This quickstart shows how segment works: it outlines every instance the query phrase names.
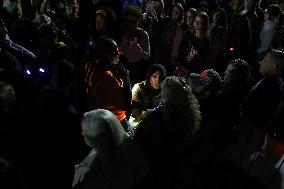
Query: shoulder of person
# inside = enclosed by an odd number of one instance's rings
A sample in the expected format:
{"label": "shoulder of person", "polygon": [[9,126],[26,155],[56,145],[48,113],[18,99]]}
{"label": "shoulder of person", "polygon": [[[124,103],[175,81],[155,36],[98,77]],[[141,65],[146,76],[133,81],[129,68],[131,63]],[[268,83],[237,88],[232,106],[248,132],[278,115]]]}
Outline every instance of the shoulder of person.
{"label": "shoulder of person", "polygon": [[148,35],[147,31],[146,31],[141,28],[137,28],[137,31],[136,29],[138,36],[140,36],[145,35],[143,36],[147,35],[148,37]]}
{"label": "shoulder of person", "polygon": [[141,92],[143,89],[145,85],[145,84],[143,81],[135,84],[134,85],[132,91],[134,91]]}
{"label": "shoulder of person", "polygon": [[58,48],[67,47],[68,47],[65,43],[61,42],[58,42],[57,45]]}

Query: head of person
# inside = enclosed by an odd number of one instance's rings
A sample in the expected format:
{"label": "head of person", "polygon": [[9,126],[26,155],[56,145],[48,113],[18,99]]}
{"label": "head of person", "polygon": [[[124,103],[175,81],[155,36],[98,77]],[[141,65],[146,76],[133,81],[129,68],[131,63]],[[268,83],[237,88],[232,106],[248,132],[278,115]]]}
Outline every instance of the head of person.
{"label": "head of person", "polygon": [[48,25],[52,23],[51,20],[52,19],[48,16],[44,14],[40,14],[42,15],[39,15],[32,21],[35,26],[35,28],[40,29],[38,28],[42,25]]}
{"label": "head of person", "polygon": [[156,12],[158,18],[162,18],[160,17],[164,16],[164,1],[162,0],[154,0],[154,8]]}
{"label": "head of person", "polygon": [[207,14],[208,13],[203,12],[199,12],[201,13],[198,13],[195,19],[194,24],[194,28],[196,32],[199,32],[206,33],[209,27],[209,18]]}
{"label": "head of person", "polygon": [[110,31],[113,26],[113,24],[116,19],[116,15],[113,10],[108,8],[102,7],[98,8],[100,9],[96,9],[92,11],[91,16],[91,28],[92,32],[97,32],[101,33],[110,32]]}
{"label": "head of person", "polygon": [[21,1],[15,0],[7,0],[5,1],[1,1],[2,3],[2,9],[4,9],[10,14],[18,18],[22,17],[22,10]]}
{"label": "head of person", "polygon": [[187,28],[188,28],[192,29],[193,27],[195,18],[197,14],[197,9],[193,8],[189,8],[186,12],[185,17],[186,24]]}
{"label": "head of person", "polygon": [[231,0],[228,4],[229,8],[231,9],[233,13],[238,14],[240,10],[243,6],[244,0]]}
{"label": "head of person", "polygon": [[10,113],[14,110],[16,101],[16,96],[14,90],[14,88],[9,84],[3,81],[0,81],[0,111],[3,112]]}
{"label": "head of person", "polygon": [[264,76],[275,76],[280,75],[283,69],[284,59],[284,52],[279,50],[271,49],[266,54],[263,59],[260,63],[260,67],[259,69],[260,73]]}
{"label": "head of person", "polygon": [[90,147],[94,148],[99,152],[105,153],[107,151],[114,151],[128,138],[128,134],[124,130],[120,122],[115,115],[111,112],[107,110],[103,109],[98,109],[96,110],[90,111],[83,114],[81,121],[82,134],[84,138],[86,145]]}
{"label": "head of person", "polygon": [[76,69],[72,62],[67,60],[61,60],[57,62],[56,62],[53,67],[52,84],[54,88],[61,90],[65,90],[73,84],[76,78]]}
{"label": "head of person", "polygon": [[227,25],[227,15],[225,10],[221,8],[220,8],[216,9],[216,10],[212,12],[211,17],[211,25],[213,25],[217,27],[226,27]]}
{"label": "head of person", "polygon": [[199,98],[204,98],[212,94],[214,94],[213,95],[218,93],[221,87],[222,83],[221,77],[220,76],[215,70],[211,69],[207,69],[199,74],[193,73],[190,74],[189,81],[192,87],[192,90],[195,95]]}
{"label": "head of person", "polygon": [[[241,44],[246,44],[246,43],[251,37],[251,31],[250,24],[246,16],[242,15],[233,15],[231,18],[231,23],[229,29],[229,33],[228,31],[229,36],[229,47],[240,47],[243,45]],[[230,44],[231,42],[235,42],[237,41],[239,43],[231,44]],[[243,50],[239,48],[240,49],[235,49],[238,51]],[[245,41],[241,41],[239,40],[244,40],[245,38]],[[240,43],[241,42],[243,43]]]}
{"label": "head of person", "polygon": [[49,47],[53,46],[57,43],[58,39],[58,31],[56,27],[52,24],[42,24],[38,29],[39,40],[40,44],[44,47]]}
{"label": "head of person", "polygon": [[175,127],[171,128],[173,132],[177,132],[181,134],[180,136],[184,136],[188,139],[192,139],[198,129],[200,125],[201,117],[198,101],[193,94],[190,86],[186,82],[183,78],[178,77],[174,76],[170,76],[165,78],[161,85],[161,102],[163,109],[164,116],[166,120],[166,122]]}
{"label": "head of person", "polygon": [[34,22],[28,18],[24,17],[16,21],[15,21],[13,25],[12,24],[11,33],[12,33],[14,37],[15,35],[17,40],[25,41],[32,40],[35,35],[35,31]]}
{"label": "head of person", "polygon": [[70,0],[67,2],[66,9],[66,15],[71,18],[78,18],[79,6],[79,2],[76,0]]}
{"label": "head of person", "polygon": [[138,25],[140,22],[142,18],[143,13],[142,12],[138,7],[129,7],[126,11],[125,9],[124,15],[124,19],[127,30],[131,31],[135,31],[137,29]]}
{"label": "head of person", "polygon": [[95,55],[98,61],[104,64],[109,64],[113,65],[118,64],[120,55],[117,44],[114,40],[106,37],[100,37],[97,42],[97,44],[95,50]]}
{"label": "head of person", "polygon": [[39,0],[31,0],[30,2],[32,7],[36,7],[36,8],[40,9],[41,3],[41,1]]}
{"label": "head of person", "polygon": [[160,89],[161,82],[163,81],[166,76],[166,71],[164,66],[160,64],[152,64],[148,69],[146,77],[146,84],[151,87],[151,88],[155,90]]}
{"label": "head of person", "polygon": [[97,10],[95,16],[95,28],[96,28],[95,30],[99,32],[103,32],[106,31],[107,27],[107,12],[105,10],[99,9],[101,10]]}
{"label": "head of person", "polygon": [[265,20],[269,20],[273,21],[275,19],[280,15],[281,11],[279,5],[275,4],[273,4],[269,5],[265,10],[265,12],[264,16]]}
{"label": "head of person", "polygon": [[223,84],[229,84],[227,83],[233,84],[237,84],[241,85],[246,83],[251,82],[252,78],[251,72],[251,68],[249,64],[244,60],[240,59],[236,59],[229,62],[227,68],[224,73]]}
{"label": "head of person", "polygon": [[258,6],[258,1],[256,0],[244,0],[244,8],[248,11],[255,11],[257,4]]}
{"label": "head of person", "polygon": [[177,22],[177,23],[181,23],[183,21],[184,13],[184,9],[182,5],[183,4],[177,3],[176,2],[173,6],[171,13],[171,18]]}

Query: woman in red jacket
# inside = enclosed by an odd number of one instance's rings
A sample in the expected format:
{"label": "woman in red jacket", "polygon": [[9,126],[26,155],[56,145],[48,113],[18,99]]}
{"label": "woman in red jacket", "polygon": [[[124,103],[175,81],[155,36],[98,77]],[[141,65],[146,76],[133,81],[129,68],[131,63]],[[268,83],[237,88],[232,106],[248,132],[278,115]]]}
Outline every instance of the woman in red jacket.
{"label": "woman in red jacket", "polygon": [[111,39],[107,38],[100,38],[95,49],[95,60],[88,62],[85,66],[85,72],[86,76],[85,79],[87,98],[87,102],[86,106],[87,110],[93,110],[98,108],[102,108],[107,109],[114,113],[121,122],[126,131],[130,128],[130,126],[126,118],[126,114],[130,107],[131,101],[131,90],[128,71],[123,66],[120,62],[119,59],[120,54],[118,50],[116,42]]}

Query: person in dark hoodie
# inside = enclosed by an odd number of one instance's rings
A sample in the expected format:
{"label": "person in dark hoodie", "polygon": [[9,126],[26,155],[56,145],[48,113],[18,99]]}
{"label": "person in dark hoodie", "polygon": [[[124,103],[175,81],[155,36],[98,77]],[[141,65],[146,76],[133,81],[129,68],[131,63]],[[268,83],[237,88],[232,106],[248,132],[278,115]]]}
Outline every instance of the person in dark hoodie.
{"label": "person in dark hoodie", "polygon": [[263,78],[256,83],[249,92],[241,106],[241,112],[244,119],[251,124],[255,125],[257,127],[262,128],[266,128],[269,126],[271,121],[275,115],[276,109],[280,102],[282,94],[283,86],[283,82],[280,76],[282,68],[284,61],[284,52],[272,49],[265,56],[261,62],[259,70],[263,77]]}

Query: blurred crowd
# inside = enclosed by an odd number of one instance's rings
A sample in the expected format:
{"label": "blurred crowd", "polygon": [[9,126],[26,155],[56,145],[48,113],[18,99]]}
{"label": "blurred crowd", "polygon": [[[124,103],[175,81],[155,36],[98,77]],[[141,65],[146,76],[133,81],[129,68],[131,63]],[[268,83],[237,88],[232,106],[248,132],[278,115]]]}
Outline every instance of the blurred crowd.
{"label": "blurred crowd", "polygon": [[20,0],[1,0],[0,17],[0,188],[74,188],[78,189],[97,188],[168,188],[172,189],[193,188],[218,188],[214,183],[213,161],[220,156],[229,145],[235,142],[237,128],[244,124],[261,129],[282,142],[284,134],[283,123],[284,13],[284,1],[276,0]]}

